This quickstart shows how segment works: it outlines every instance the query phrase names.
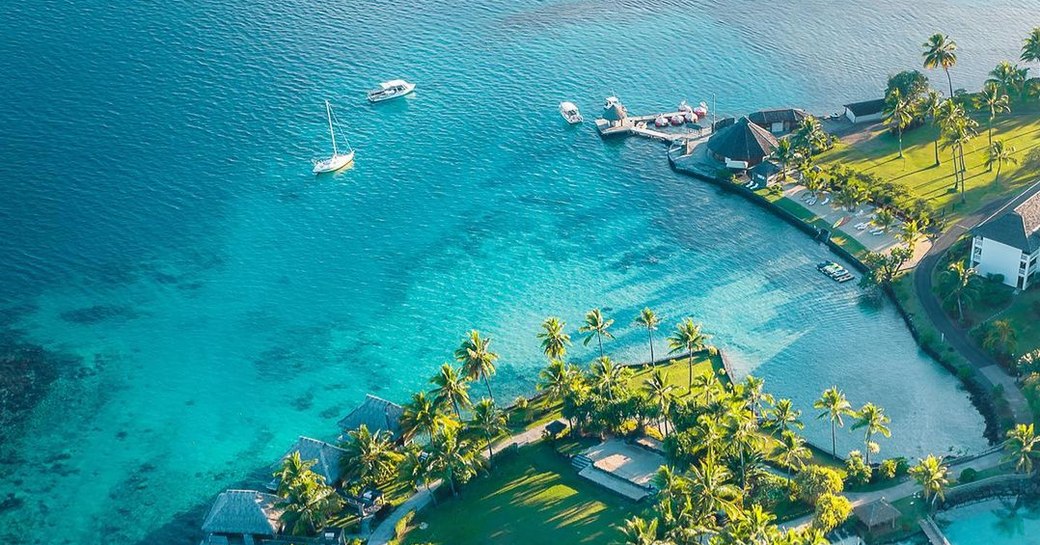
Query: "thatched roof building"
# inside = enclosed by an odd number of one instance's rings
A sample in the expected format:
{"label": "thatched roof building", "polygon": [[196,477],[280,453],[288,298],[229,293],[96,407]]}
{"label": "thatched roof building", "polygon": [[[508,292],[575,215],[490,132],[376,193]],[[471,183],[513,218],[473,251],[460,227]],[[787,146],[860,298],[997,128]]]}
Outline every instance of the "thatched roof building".
{"label": "thatched roof building", "polygon": [[340,461],[345,453],[343,449],[336,446],[316,439],[300,436],[294,444],[280,459],[278,467],[282,466],[280,461],[288,458],[293,452],[299,452],[301,460],[315,460],[316,464],[312,468],[313,472],[324,477],[326,483],[333,486],[340,481],[341,477]]}
{"label": "thatched roof building", "polygon": [[253,537],[274,537],[281,529],[281,511],[274,507],[279,497],[252,490],[227,490],[219,495],[205,518],[202,529],[208,536],[245,536],[247,542],[251,542]]}
{"label": "thatched roof building", "polygon": [[388,431],[396,437],[400,436],[401,430],[400,419],[403,413],[403,408],[399,405],[375,396],[368,394],[363,403],[337,423],[341,430],[355,430],[363,424],[371,431],[383,430]]}
{"label": "thatched roof building", "polygon": [[900,511],[890,504],[883,498],[875,501],[855,506],[853,510],[855,515],[866,528],[872,531],[876,529],[885,527],[894,528],[896,523],[901,515]]}
{"label": "thatched roof building", "polygon": [[721,130],[710,137],[707,143],[708,149],[714,158],[725,163],[728,168],[749,168],[762,162],[764,158],[770,155],[777,145],[777,139],[768,131],[750,121],[748,117],[742,117],[732,125]]}

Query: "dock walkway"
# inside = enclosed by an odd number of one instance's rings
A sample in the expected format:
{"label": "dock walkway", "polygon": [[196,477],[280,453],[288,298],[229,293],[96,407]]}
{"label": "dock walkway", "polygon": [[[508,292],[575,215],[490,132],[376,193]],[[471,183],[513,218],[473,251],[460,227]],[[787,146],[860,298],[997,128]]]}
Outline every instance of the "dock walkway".
{"label": "dock walkway", "polygon": [[931,545],[951,545],[938,526],[933,519],[929,516],[919,522],[920,527]]}

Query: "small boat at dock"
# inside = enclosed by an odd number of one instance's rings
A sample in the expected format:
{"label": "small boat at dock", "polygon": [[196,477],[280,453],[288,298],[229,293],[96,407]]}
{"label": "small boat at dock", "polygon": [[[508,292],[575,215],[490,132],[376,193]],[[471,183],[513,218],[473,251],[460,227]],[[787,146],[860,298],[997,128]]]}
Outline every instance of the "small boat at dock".
{"label": "small boat at dock", "polygon": [[414,92],[416,85],[400,79],[396,79],[380,83],[379,88],[369,91],[367,95],[369,101],[375,103],[402,97]]}
{"label": "small boat at dock", "polygon": [[573,103],[568,101],[564,101],[559,104],[559,110],[562,117],[570,124],[578,124],[583,122],[583,118],[577,106]]}
{"label": "small boat at dock", "polygon": [[817,264],[817,269],[822,273],[836,281],[842,283],[852,280],[854,277],[849,271],[839,264],[832,261],[827,261]]}
{"label": "small boat at dock", "polygon": [[339,153],[336,140],[336,136],[334,116],[330,103],[327,99],[325,102],[333,151],[333,156],[326,158],[313,161],[313,173],[318,174],[334,172],[339,170],[354,162],[355,152],[347,142],[347,153]]}

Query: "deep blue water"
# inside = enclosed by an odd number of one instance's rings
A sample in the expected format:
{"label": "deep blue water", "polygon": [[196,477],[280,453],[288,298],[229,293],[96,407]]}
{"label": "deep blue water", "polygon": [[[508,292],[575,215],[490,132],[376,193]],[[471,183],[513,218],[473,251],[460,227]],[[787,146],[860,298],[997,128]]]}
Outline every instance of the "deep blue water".
{"label": "deep blue water", "polygon": [[[669,171],[659,143],[599,140],[589,125],[567,128],[555,110],[559,100],[573,100],[592,118],[605,95],[616,93],[635,111],[665,110],[684,98],[696,103],[716,92],[723,113],[794,104],[827,114],[844,102],[877,97],[888,73],[919,64],[918,46],[933,29],[951,33],[962,46],[955,86],[977,86],[997,61],[1015,55],[1037,4],[978,2],[848,5],[831,2],[607,2],[509,1],[443,2],[130,2],[11,0],[0,5],[0,294],[11,333],[82,361],[68,370],[32,416],[23,435],[4,445],[0,498],[14,492],[25,503],[0,514],[0,535],[15,543],[136,541],[277,457],[297,434],[334,437],[334,422],[370,391],[398,401],[420,387],[472,326],[491,336],[502,358],[495,386],[507,397],[530,391],[541,359],[534,334],[545,315],[557,314],[575,328],[585,310],[600,305],[618,320],[618,338],[608,349],[622,361],[646,357],[642,333],[629,325],[640,307],[650,304],[671,324],[687,314],[701,320],[742,371],[766,376],[771,389],[807,409],[820,389],[841,384],[856,405],[872,399],[889,409],[895,436],[881,444],[885,455],[981,449],[983,422],[953,378],[920,353],[894,310],[863,305],[855,286],[835,286],[811,267],[829,254],[797,231],[749,204]],[[308,160],[328,151],[322,100],[331,99],[358,153],[356,166],[334,177],[312,177]],[[364,102],[364,90],[395,76],[418,82],[420,90],[407,100],[372,107]],[[828,430],[814,420],[805,433],[822,442]],[[842,449],[855,448],[859,435],[847,434]],[[591,354],[575,346],[577,362]]]}

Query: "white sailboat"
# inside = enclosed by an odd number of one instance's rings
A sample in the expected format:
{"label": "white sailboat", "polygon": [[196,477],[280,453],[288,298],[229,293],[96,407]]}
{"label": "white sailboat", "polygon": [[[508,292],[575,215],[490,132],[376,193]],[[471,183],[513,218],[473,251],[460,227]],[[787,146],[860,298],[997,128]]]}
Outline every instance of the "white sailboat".
{"label": "white sailboat", "polygon": [[347,152],[342,154],[338,151],[332,111],[329,101],[325,101],[333,150],[333,154],[331,157],[314,161],[313,173],[318,174],[332,172],[342,169],[354,161],[355,152],[347,141]]}

